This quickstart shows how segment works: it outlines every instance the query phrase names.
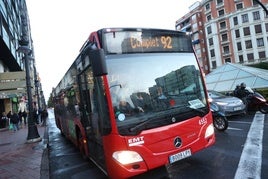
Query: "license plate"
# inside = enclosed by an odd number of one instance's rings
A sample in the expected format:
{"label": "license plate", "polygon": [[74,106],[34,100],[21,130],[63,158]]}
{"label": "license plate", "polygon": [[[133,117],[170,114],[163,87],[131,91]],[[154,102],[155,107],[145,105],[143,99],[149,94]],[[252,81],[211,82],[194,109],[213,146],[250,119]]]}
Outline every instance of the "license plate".
{"label": "license plate", "polygon": [[183,159],[188,157],[191,156],[191,150],[189,149],[186,150],[173,155],[169,156],[169,160],[170,164]]}
{"label": "license plate", "polygon": [[241,107],[235,107],[234,110],[235,111],[241,110],[243,108]]}

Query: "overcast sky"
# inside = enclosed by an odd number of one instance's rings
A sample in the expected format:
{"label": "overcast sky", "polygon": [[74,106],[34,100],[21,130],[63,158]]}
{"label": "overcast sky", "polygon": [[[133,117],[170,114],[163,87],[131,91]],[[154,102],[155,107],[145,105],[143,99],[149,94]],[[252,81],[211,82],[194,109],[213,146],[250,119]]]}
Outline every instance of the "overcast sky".
{"label": "overcast sky", "polygon": [[77,56],[82,45],[86,40],[91,32],[106,27],[139,27],[169,29],[175,30],[175,21],[184,15],[189,12],[189,7],[198,0],[168,0],[164,1],[148,0],[134,0],[132,1],[126,0],[44,0],[26,0],[30,22],[32,36],[37,70],[41,78],[42,87],[47,101],[53,88],[57,85]]}

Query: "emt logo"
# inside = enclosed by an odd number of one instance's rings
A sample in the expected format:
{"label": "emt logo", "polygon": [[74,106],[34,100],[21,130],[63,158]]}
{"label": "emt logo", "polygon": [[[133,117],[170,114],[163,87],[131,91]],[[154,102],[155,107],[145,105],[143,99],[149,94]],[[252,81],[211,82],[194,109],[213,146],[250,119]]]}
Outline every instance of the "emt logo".
{"label": "emt logo", "polygon": [[133,138],[128,139],[128,145],[130,146],[134,146],[144,144],[144,136],[139,137]]}

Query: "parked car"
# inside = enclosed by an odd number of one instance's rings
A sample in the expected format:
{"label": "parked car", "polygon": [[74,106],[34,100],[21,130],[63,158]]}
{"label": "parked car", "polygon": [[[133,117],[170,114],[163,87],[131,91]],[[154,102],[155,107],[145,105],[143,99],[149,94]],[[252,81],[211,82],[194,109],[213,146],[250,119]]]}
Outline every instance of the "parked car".
{"label": "parked car", "polygon": [[242,100],[236,97],[232,96],[227,96],[219,92],[211,90],[208,90],[209,101],[219,106],[219,111],[225,116],[229,116],[242,114],[246,114],[246,107]]}

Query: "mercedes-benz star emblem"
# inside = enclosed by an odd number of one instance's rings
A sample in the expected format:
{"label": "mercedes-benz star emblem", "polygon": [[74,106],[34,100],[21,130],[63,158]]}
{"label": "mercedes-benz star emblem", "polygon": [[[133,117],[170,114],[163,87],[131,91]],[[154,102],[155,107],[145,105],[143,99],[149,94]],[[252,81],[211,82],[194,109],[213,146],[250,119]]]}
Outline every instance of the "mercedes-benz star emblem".
{"label": "mercedes-benz star emblem", "polygon": [[178,137],[177,136],[174,140],[174,146],[177,148],[181,146],[182,144],[182,142],[180,138]]}

